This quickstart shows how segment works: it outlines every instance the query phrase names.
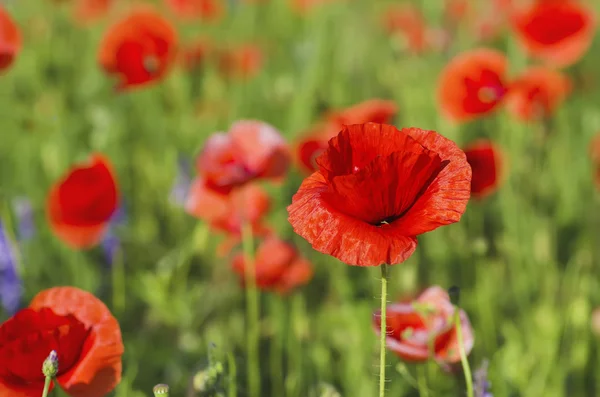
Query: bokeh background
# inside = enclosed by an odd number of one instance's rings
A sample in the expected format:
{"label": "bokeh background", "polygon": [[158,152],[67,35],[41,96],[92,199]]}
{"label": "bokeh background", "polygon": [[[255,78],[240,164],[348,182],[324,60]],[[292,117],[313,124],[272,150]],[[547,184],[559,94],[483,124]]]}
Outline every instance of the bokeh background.
{"label": "bokeh background", "polygon": [[[519,121],[503,110],[463,124],[444,118],[436,97],[439,74],[452,57],[463,51],[482,46],[501,50],[509,60],[509,75],[516,75],[533,62],[518,44],[508,19],[490,12],[491,2],[467,1],[469,9],[457,23],[450,23],[445,1],[357,0],[315,1],[302,7],[292,1],[223,2],[221,14],[192,20],[182,19],[161,1],[153,4],[177,29],[182,53],[199,42],[222,50],[254,45],[256,53],[241,60],[241,73],[226,73],[221,63],[200,55],[194,62],[181,58],[161,82],[128,92],[116,92],[113,81],[97,64],[98,47],[108,27],[135,3],[125,0],[101,3],[98,18],[88,19],[77,12],[77,0],[4,0],[3,4],[22,32],[22,47],[12,66],[0,75],[0,215],[17,256],[18,279],[0,275],[0,288],[10,292],[19,284],[22,306],[41,289],[68,284],[93,292],[105,302],[120,321],[125,345],[123,379],[114,396],[149,396],[154,383],[169,383],[174,396],[195,395],[189,386],[193,375],[206,368],[209,346],[228,369],[235,362],[238,395],[245,396],[246,335],[244,293],[230,259],[241,247],[222,257],[216,251],[225,236],[187,213],[175,195],[188,174],[194,177],[193,162],[207,137],[241,119],[264,120],[279,129],[292,148],[328,109],[342,109],[371,98],[392,99],[399,107],[393,125],[435,130],[463,146],[479,138],[489,138],[503,149],[505,172],[496,192],[482,200],[471,200],[461,222],[423,235],[416,253],[409,260],[391,269],[390,300],[412,296],[430,285],[461,287],[461,305],[468,313],[476,338],[469,360],[474,368],[488,359],[493,396],[590,397],[600,395],[598,318],[594,329],[594,308],[600,305],[600,195],[594,180],[595,166],[590,155],[590,141],[600,130],[600,41],[596,38],[582,60],[562,71],[571,77],[574,88],[564,103],[546,120]],[[379,304],[379,269],[352,267],[318,253],[292,231],[285,210],[305,174],[294,165],[281,185],[264,183],[273,204],[267,220],[277,235],[294,243],[315,267],[312,282],[288,295],[261,293],[260,350],[263,396],[323,396],[322,382],[336,389],[341,396],[370,397],[377,391],[378,348],[370,317]],[[124,216],[113,231],[117,254],[110,257],[102,247],[74,251],[54,236],[48,226],[45,204],[50,187],[75,163],[86,159],[91,152],[104,152],[115,168]],[[405,364],[391,353],[388,359],[388,396],[417,396],[415,376],[424,370],[431,396],[462,396],[464,387],[461,373],[448,373],[432,362],[420,366]],[[391,4],[418,9],[431,40],[417,47],[406,34],[389,32],[384,21]],[[490,35],[485,29],[488,20],[498,24]],[[598,3],[584,2],[598,17]]]}

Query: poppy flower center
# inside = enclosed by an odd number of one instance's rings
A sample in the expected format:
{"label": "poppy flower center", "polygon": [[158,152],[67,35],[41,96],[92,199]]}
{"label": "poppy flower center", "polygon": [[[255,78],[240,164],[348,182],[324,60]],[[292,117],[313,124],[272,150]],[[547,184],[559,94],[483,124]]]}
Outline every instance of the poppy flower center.
{"label": "poppy flower center", "polygon": [[146,70],[149,74],[153,74],[157,73],[159,69],[160,63],[157,57],[153,55],[146,55],[143,60],[143,64],[144,70]]}
{"label": "poppy flower center", "polygon": [[493,103],[497,101],[501,98],[503,93],[501,88],[497,87],[487,86],[483,86],[485,87],[480,88],[478,92],[478,97],[480,101],[484,103],[489,104]]}

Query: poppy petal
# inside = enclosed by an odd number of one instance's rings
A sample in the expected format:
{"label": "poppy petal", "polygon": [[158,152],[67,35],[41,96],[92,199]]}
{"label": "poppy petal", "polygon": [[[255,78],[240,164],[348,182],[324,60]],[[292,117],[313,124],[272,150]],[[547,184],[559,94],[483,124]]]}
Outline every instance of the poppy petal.
{"label": "poppy petal", "polygon": [[90,293],[73,287],[57,287],[43,291],[34,297],[29,307],[35,309],[48,307],[60,315],[72,314],[92,331],[85,343],[79,362],[68,372],[58,377],[58,381],[66,392],[73,397],[101,397],[113,390],[120,381],[122,368],[121,359],[124,349],[119,325],[103,302]]}
{"label": "poppy petal", "polygon": [[467,159],[472,169],[472,173],[471,192],[474,197],[481,199],[494,192],[498,187],[501,176],[502,167],[503,163],[502,158],[502,153],[496,145],[490,141],[484,140],[479,140],[471,144],[464,149]]}
{"label": "poppy petal", "polygon": [[410,256],[416,248],[417,242],[416,238],[403,235],[401,230],[391,227],[387,228],[372,226],[342,213],[331,206],[322,196],[328,191],[328,185],[325,179],[320,173],[316,172],[304,180],[288,209],[290,222],[295,231],[304,237],[317,251],[331,255],[348,264],[362,266],[377,266],[383,263],[394,264],[402,262]]}

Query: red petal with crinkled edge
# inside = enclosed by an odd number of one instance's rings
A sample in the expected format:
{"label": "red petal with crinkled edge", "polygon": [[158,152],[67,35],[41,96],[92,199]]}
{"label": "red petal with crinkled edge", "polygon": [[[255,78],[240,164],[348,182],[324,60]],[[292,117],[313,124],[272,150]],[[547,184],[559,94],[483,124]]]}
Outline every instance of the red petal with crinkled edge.
{"label": "red petal with crinkled edge", "polygon": [[288,206],[289,220],[296,233],[305,238],[317,251],[334,256],[343,262],[351,265],[364,266],[377,266],[383,263],[392,264],[400,263],[407,259],[415,250],[417,245],[417,238],[404,235],[403,230],[394,226],[394,224],[376,227],[342,213],[332,206],[323,198],[323,194],[328,191],[329,187],[325,179],[320,173],[316,172],[304,180],[298,191],[293,197],[292,204]]}
{"label": "red petal with crinkled edge", "polygon": [[79,360],[67,373],[60,375],[57,379],[62,388],[72,397],[102,397],[114,389],[121,379],[122,366],[121,359],[124,349],[119,325],[103,302],[90,293],[73,287],[55,287],[41,292],[34,297],[29,307],[35,309],[46,307],[50,308],[59,315],[65,315],[72,314],[87,327],[91,328],[91,332],[85,342]]}
{"label": "red petal with crinkled edge", "polygon": [[400,130],[409,135],[426,148],[438,154],[443,161],[448,161],[447,165],[439,173],[423,194],[416,201],[404,216],[394,222],[393,226],[402,231],[404,235],[414,236],[434,230],[439,227],[459,221],[466,208],[470,195],[472,173],[464,152],[452,141],[433,131],[416,128],[407,128]]}

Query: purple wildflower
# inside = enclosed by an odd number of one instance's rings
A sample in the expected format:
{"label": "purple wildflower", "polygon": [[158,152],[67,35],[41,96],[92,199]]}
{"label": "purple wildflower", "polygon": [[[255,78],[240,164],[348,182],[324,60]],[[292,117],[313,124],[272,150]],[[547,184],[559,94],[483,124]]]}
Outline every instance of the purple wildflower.
{"label": "purple wildflower", "polygon": [[190,162],[184,158],[180,158],[178,162],[178,172],[173,186],[171,191],[170,198],[171,202],[176,205],[180,206],[184,206],[188,192],[191,182],[191,178],[189,170],[190,166]]}
{"label": "purple wildflower", "polygon": [[488,372],[488,368],[489,362],[485,359],[477,370],[474,375],[474,387],[475,397],[494,397],[490,391],[491,385],[487,378]]}
{"label": "purple wildflower", "polygon": [[13,200],[13,208],[17,218],[18,222],[18,230],[19,240],[26,241],[30,239],[34,236],[35,232],[35,226],[33,216],[33,211],[31,203],[29,199],[24,197],[18,197]]}
{"label": "purple wildflower", "polygon": [[121,243],[120,239],[118,235],[117,229],[126,222],[127,217],[123,206],[121,205],[113,215],[109,224],[108,230],[103,239],[101,243],[102,250],[103,250],[109,265],[112,266],[114,262],[116,254],[121,248]]}
{"label": "purple wildflower", "polygon": [[23,290],[22,283],[16,268],[17,264],[16,256],[3,223],[0,220],[0,303],[8,314],[12,315],[18,311],[20,304]]}

